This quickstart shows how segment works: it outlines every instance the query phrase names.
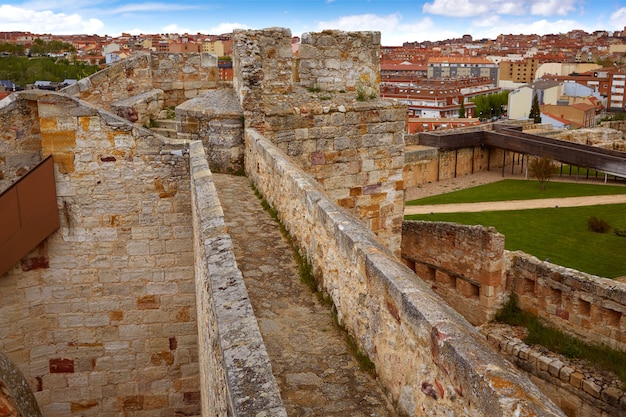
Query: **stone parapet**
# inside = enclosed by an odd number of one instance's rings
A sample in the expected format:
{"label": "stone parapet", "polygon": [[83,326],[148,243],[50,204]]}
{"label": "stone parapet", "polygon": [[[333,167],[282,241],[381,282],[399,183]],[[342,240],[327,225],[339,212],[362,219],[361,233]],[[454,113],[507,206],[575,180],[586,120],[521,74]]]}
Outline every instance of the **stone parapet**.
{"label": "stone parapet", "polygon": [[618,281],[594,276],[539,260],[522,252],[507,252],[509,266],[507,272],[507,289],[518,296],[519,307],[534,314],[551,325],[591,343],[607,345],[615,349],[626,351],[626,284]]}
{"label": "stone parapet", "polygon": [[227,233],[222,211],[208,165],[206,156],[201,142],[192,142],[190,146],[195,262],[200,366],[203,416],[287,416],[269,360],[241,273],[237,266],[230,237]]}
{"label": "stone parapet", "polygon": [[380,95],[380,32],[347,32],[335,30],[327,30],[317,33],[303,33],[299,47],[299,77],[301,85],[310,88],[316,88],[325,91],[359,91],[367,97]]}
{"label": "stone parapet", "polygon": [[492,320],[505,299],[505,278],[506,266],[504,252],[504,236],[494,229],[481,226],[469,226],[440,222],[407,221],[403,222],[402,240],[402,259],[412,269],[456,310],[474,325],[480,325]]}
{"label": "stone parapet", "polygon": [[141,95],[155,89],[163,91],[163,107],[174,107],[183,102],[207,91],[219,87],[219,70],[217,64],[217,55],[205,53],[164,53],[152,52],[137,55],[108,67],[67,87],[61,91],[67,94],[79,98],[107,111],[112,111],[112,105],[116,102]]}
{"label": "stone parapet", "polygon": [[407,268],[396,260],[390,251],[378,242],[373,233],[332,201],[312,178],[288,160],[287,156],[256,131],[246,129],[246,172],[271,205],[277,209],[279,217],[312,265],[321,289],[330,295],[336,308],[338,319],[376,366],[379,380],[402,414],[437,416],[452,415],[505,416],[515,415],[564,416],[562,412],[517,370],[492,351],[475,329],[448,306]]}
{"label": "stone parapet", "polygon": [[64,93],[79,98],[105,110],[109,110],[113,102],[143,93],[153,89],[152,76],[150,69],[151,54],[146,53],[137,55],[117,63],[93,74],[61,90]]}
{"label": "stone parapet", "polygon": [[112,112],[125,119],[140,126],[149,126],[153,120],[157,119],[160,112],[164,106],[164,102],[163,91],[158,89],[154,89],[147,92],[120,100],[116,101],[111,104],[111,108]]}
{"label": "stone parapet", "polygon": [[205,148],[206,153],[209,159],[209,167],[213,172],[238,173],[243,171],[244,146],[243,139],[243,111],[234,91],[230,89],[217,89],[203,94],[180,105],[176,109],[177,128],[179,138],[185,138],[189,140],[201,140]]}
{"label": "stone parapet", "polygon": [[[53,156],[61,228],[33,250],[8,272],[0,276],[0,349],[19,367],[32,389],[43,414],[48,417],[96,415],[105,416],[169,414],[200,415],[200,404],[189,170],[183,148],[121,118],[64,94],[33,90],[24,94],[16,92],[15,99],[23,102],[13,107],[14,117],[1,117],[0,132],[26,129],[18,123],[29,120],[28,131],[38,133],[25,137],[33,146],[12,148],[11,156],[34,152]],[[21,115],[19,111],[33,111],[30,115]]]}
{"label": "stone parapet", "polygon": [[620,416],[626,414],[626,394],[618,379],[610,380],[596,373],[590,372],[588,368],[582,366],[559,355],[548,352],[539,346],[529,346],[515,336],[498,329],[497,325],[490,325],[480,329],[490,344],[498,349],[500,353],[517,366],[533,376],[533,381],[570,417],[581,417],[588,416],[607,417]]}
{"label": "stone parapet", "polygon": [[0,101],[0,150],[0,192],[4,191],[12,184],[28,172],[43,160],[41,148],[40,126],[37,117],[37,102],[33,100],[25,100],[20,98],[31,96],[30,92],[21,92],[17,94],[13,94]]}
{"label": "stone parapet", "polygon": [[0,415],[10,417],[41,417],[42,415],[31,387],[20,370],[4,353],[0,351]]}

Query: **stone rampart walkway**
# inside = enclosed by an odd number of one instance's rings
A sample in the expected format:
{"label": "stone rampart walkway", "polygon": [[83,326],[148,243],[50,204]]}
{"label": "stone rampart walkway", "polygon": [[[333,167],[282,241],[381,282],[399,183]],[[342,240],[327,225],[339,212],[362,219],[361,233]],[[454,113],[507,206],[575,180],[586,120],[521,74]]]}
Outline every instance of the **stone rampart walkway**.
{"label": "stone rampart walkway", "polygon": [[300,279],[290,246],[281,234],[278,224],[264,211],[247,178],[220,174],[212,174],[223,209],[229,233],[233,240],[236,259],[242,272],[281,393],[288,416],[349,416],[354,417],[397,416],[376,381],[361,370],[353,357],[349,352],[342,332],[334,325],[328,308],[320,304],[316,297]]}

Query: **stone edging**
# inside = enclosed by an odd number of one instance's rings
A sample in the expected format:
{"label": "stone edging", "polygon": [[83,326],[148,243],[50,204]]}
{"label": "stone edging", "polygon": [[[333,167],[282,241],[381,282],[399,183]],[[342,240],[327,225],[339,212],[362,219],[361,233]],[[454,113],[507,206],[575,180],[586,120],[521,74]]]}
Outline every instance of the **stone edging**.
{"label": "stone edging", "polygon": [[196,297],[197,303],[199,356],[201,379],[203,415],[222,415],[251,416],[268,415],[280,417],[287,416],[275,378],[272,373],[270,361],[251,305],[241,272],[238,268],[232,248],[232,242],[225,225],[222,211],[202,143],[194,140],[190,145],[190,164],[192,187],[192,205],[194,225],[194,243],[196,262]]}
{"label": "stone edging", "polygon": [[568,391],[592,406],[613,415],[622,415],[626,410],[626,392],[618,386],[619,381],[607,381],[573,363],[562,356],[548,351],[544,348],[539,346],[529,346],[517,337],[506,333],[491,325],[482,326],[480,331],[491,345],[497,349],[509,360],[522,369],[557,387]]}

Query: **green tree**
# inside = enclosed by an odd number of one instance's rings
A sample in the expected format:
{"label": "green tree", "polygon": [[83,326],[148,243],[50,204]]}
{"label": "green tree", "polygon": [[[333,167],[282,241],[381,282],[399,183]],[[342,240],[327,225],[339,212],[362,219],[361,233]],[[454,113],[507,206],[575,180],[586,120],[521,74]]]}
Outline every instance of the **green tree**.
{"label": "green tree", "polygon": [[541,118],[541,111],[539,105],[538,96],[536,93],[533,97],[533,99],[529,115],[529,118],[533,120],[535,124],[536,123],[541,123],[542,119]]}
{"label": "green tree", "polygon": [[459,118],[465,118],[466,116],[466,110],[464,104],[464,102],[462,101],[458,112]]}
{"label": "green tree", "polygon": [[538,180],[540,184],[541,190],[545,190],[546,183],[551,180],[555,173],[557,168],[552,159],[544,156],[539,158],[533,158],[529,163],[529,170],[532,176]]}
{"label": "green tree", "polygon": [[472,98],[471,100],[475,105],[474,114],[483,119],[487,119],[496,116],[500,116],[504,113],[504,109],[508,102],[509,91],[501,91],[503,92],[484,95],[480,95]]}

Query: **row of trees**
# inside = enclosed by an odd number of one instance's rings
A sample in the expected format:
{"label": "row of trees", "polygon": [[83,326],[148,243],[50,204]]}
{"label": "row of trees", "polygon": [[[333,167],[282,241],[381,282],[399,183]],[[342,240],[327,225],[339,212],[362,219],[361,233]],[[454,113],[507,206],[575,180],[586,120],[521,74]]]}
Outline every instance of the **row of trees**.
{"label": "row of trees", "polygon": [[[503,92],[493,94],[476,96],[471,100],[475,105],[474,115],[477,116],[482,120],[501,116],[505,113],[505,108],[508,103],[508,99],[509,91],[501,91]],[[466,110],[464,105],[462,102],[459,111],[459,117],[463,118],[466,117]]]}
{"label": "row of trees", "polygon": [[[46,41],[45,41],[37,37],[28,49],[28,54],[31,56],[40,56],[52,54],[57,54],[65,52],[68,52],[72,54],[76,53],[76,49],[72,44],[58,40]],[[0,43],[0,53],[8,54],[18,56],[23,56],[26,52],[26,47],[23,45],[17,45],[9,43]]]}
{"label": "row of trees", "polygon": [[80,61],[70,61],[66,59],[59,59],[48,57],[31,58],[23,57],[11,56],[0,58],[0,79],[5,80],[10,80],[17,85],[21,86],[25,86],[39,80],[43,80],[57,82],[61,82],[66,79],[81,79],[98,71],[100,67],[96,65],[88,65]]}
{"label": "row of trees", "polygon": [[9,43],[0,43],[0,53],[5,54],[20,56],[23,56],[25,53],[25,47],[22,45],[16,45]]}
{"label": "row of trees", "polygon": [[76,53],[76,48],[69,43],[56,40],[48,41],[44,41],[37,37],[29,49],[29,55],[34,56],[38,56],[52,54],[58,54],[63,52]]}

